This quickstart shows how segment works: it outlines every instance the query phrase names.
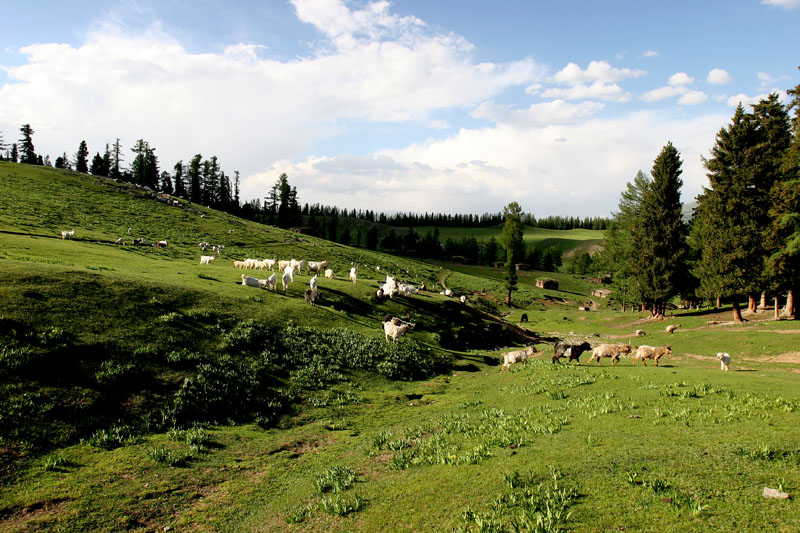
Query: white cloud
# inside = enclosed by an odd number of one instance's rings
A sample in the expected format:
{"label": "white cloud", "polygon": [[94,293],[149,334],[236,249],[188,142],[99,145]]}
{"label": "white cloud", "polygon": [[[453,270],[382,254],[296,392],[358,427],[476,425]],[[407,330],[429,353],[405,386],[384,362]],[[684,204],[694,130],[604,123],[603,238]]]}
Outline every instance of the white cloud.
{"label": "white cloud", "polygon": [[648,102],[654,102],[672,98],[682,93],[682,88],[671,86],[665,86],[648,91],[641,96],[641,100]]}
{"label": "white cloud", "polygon": [[768,93],[763,93],[756,95],[752,95],[752,96],[741,93],[736,95],[733,95],[727,98],[727,105],[734,107],[738,106],[740,103],[744,106],[747,111],[749,111],[749,105],[756,104],[763,99],[768,98]]}
{"label": "white cloud", "polygon": [[646,58],[651,58],[656,57],[660,54],[657,52],[652,50],[648,50],[640,54],[642,58],[643,57]]}
{"label": "white cloud", "polygon": [[605,104],[593,102],[585,102],[578,104],[571,104],[561,100],[554,101],[537,104],[532,104],[528,109],[513,109],[509,106],[498,105],[491,101],[482,102],[471,114],[476,118],[487,118],[498,124],[508,124],[518,127],[528,127],[552,124],[565,124],[588,118],[602,109]]}
{"label": "white cloud", "polygon": [[691,90],[682,95],[678,100],[679,105],[689,106],[696,105],[707,102],[710,98],[704,92],[697,90]]}
{"label": "white cloud", "polygon": [[774,6],[783,8],[788,9],[792,9],[800,7],[800,0],[761,0],[762,4]]}
{"label": "white cloud", "polygon": [[672,75],[669,79],[669,84],[673,86],[683,86],[688,85],[694,83],[694,79],[687,74],[683,72],[679,72]]}
{"label": "white cloud", "polygon": [[590,83],[610,84],[632,78],[638,78],[646,73],[642,70],[634,70],[626,68],[620,69],[611,67],[610,64],[604,61],[591,61],[587,68],[583,71],[576,63],[570,63],[547,81],[575,86]]}
{"label": "white cloud", "polygon": [[605,84],[600,82],[596,82],[590,85],[576,85],[566,88],[550,88],[542,91],[541,96],[545,98],[573,100],[582,99],[599,99],[608,101],[625,102],[630,99],[630,93],[626,92],[618,84]]}
{"label": "white cloud", "polygon": [[733,82],[733,78],[725,69],[715,68],[710,71],[706,79],[707,83],[719,85],[725,85],[729,84]]}
{"label": "white cloud", "polygon": [[429,122],[428,127],[432,129],[441,130],[448,129],[452,128],[448,121],[439,119]]}

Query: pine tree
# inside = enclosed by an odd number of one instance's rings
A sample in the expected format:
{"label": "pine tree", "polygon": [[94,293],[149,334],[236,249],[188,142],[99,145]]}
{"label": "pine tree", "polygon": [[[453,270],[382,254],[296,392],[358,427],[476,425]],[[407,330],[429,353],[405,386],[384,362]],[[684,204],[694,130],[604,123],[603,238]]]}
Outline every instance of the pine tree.
{"label": "pine tree", "polygon": [[120,139],[118,137],[112,146],[112,150],[109,155],[110,160],[109,169],[109,177],[116,179],[121,179],[122,177],[120,166],[123,160],[121,150]]}
{"label": "pine tree", "polygon": [[37,158],[32,140],[32,135],[35,133],[29,124],[25,124],[19,129],[22,134],[22,138],[19,145],[19,162],[27,164],[37,164]]}
{"label": "pine tree", "polygon": [[516,264],[520,262],[524,252],[524,244],[523,240],[524,232],[524,228],[521,217],[522,213],[521,207],[515,202],[511,202],[504,210],[505,221],[500,241],[501,246],[506,250],[506,260],[505,267],[506,271],[505,282],[505,287],[507,291],[505,302],[507,306],[511,306],[512,291],[516,290],[517,280]]}
{"label": "pine tree", "polygon": [[642,291],[633,275],[633,264],[635,255],[631,240],[631,230],[641,211],[643,197],[651,182],[651,178],[645,173],[639,170],[633,181],[626,184],[626,190],[622,192],[620,201],[618,205],[619,210],[604,235],[605,241],[604,249],[599,258],[599,262],[602,267],[612,273],[620,293],[624,312],[626,308],[627,302],[642,302]]}
{"label": "pine tree", "polygon": [[203,192],[201,186],[201,178],[202,158],[202,154],[196,154],[190,162],[187,172],[187,177],[190,189],[189,192],[191,202],[200,204],[203,197]]}
{"label": "pine tree", "polygon": [[172,180],[170,174],[166,170],[161,173],[160,179],[159,190],[168,194],[172,194],[173,190]]}
{"label": "pine tree", "polygon": [[105,172],[104,165],[103,157],[97,152],[95,156],[93,157],[90,168],[90,174],[98,176],[104,176],[108,173]]}
{"label": "pine tree", "polygon": [[[772,120],[781,113],[775,108],[776,100],[771,98],[762,101],[755,114],[747,114],[739,104],[730,126],[719,131],[710,159],[704,160],[711,186],[698,197],[698,216],[701,230],[702,252],[698,267],[701,279],[700,290],[707,296],[729,296],[733,298],[735,322],[742,320],[737,298],[758,294],[765,286],[764,268],[767,251],[764,229],[768,220],[769,192],[780,177],[775,160],[777,153],[770,143],[781,143],[779,120]],[[721,294],[711,295],[716,290]]]}
{"label": "pine tree", "polygon": [[181,197],[186,197],[186,185],[184,179],[184,170],[182,160],[176,163],[173,168],[175,172],[173,177],[174,187],[174,195]]}
{"label": "pine tree", "polygon": [[235,214],[239,211],[241,203],[240,202],[240,175],[238,170],[234,170],[234,194],[233,198],[235,207]]}
{"label": "pine tree", "polygon": [[77,172],[88,173],[88,161],[89,153],[87,145],[85,141],[86,140],[82,140],[79,145],[78,151],[76,153],[74,158],[75,164],[75,168]]}
{"label": "pine tree", "polygon": [[680,178],[682,162],[677,149],[669,142],[656,158],[651,172],[653,180],[643,192],[640,208],[631,228],[631,247],[634,255],[633,268],[633,276],[641,289],[644,300],[650,304],[652,314],[659,316],[663,315],[665,305],[671,297],[677,295],[687,278],[686,259],[688,248],[686,241],[687,229],[682,220],[680,190],[683,182]]}
{"label": "pine tree", "polygon": [[17,143],[12,143],[11,148],[8,159],[12,162],[17,163],[18,161],[18,147]]}

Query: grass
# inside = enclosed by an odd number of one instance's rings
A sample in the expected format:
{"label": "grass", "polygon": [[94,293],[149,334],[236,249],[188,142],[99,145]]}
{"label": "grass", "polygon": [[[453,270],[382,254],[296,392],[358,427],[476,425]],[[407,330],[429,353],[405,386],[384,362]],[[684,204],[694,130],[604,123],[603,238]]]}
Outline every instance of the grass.
{"label": "grass", "polygon": [[[797,390],[796,323],[758,319],[739,326],[706,324],[728,314],[730,310],[678,311],[663,322],[612,309],[613,303],[596,299],[589,312],[577,309],[589,301],[590,283],[558,273],[561,291],[544,291],[533,286],[537,273],[521,277],[514,310],[504,308],[497,270],[421,263],[349,248],[234,219],[199,206],[169,207],[124,184],[58,171],[0,162],[0,234],[4,243],[0,251],[0,428],[0,530],[42,530],[355,531],[528,530],[797,531],[800,515],[792,501],[763,500],[762,487],[780,488],[795,496],[800,484],[796,421],[800,400]],[[500,353],[518,341],[500,324],[475,311],[476,306],[516,323],[524,311],[541,338],[672,345],[673,355],[652,366],[551,364],[549,344],[536,345],[544,353],[501,374]],[[230,257],[324,257],[343,273],[351,261],[362,265],[359,283],[320,280],[324,301],[313,309],[302,301],[305,275],[285,295],[235,285],[241,273],[223,260],[200,267],[196,241],[225,243]],[[433,291],[412,299],[376,301],[374,291],[387,269],[409,278],[471,294],[466,307]],[[379,330],[383,313],[412,317],[418,325],[393,353]],[[168,249],[113,245],[130,227],[149,240],[169,239]],[[206,420],[176,419],[175,397],[215,413]],[[438,363],[434,372],[415,377],[403,374],[421,353]],[[732,354],[732,372],[721,372],[713,355],[721,350]],[[61,241],[57,231],[75,226],[76,241]],[[670,336],[663,327],[678,322],[682,327]]]}

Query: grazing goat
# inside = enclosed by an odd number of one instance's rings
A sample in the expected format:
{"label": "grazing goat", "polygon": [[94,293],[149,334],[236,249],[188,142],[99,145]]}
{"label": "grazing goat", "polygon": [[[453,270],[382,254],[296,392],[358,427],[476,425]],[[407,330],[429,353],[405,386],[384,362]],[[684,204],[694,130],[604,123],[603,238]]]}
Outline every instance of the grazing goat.
{"label": "grazing goat", "polygon": [[71,240],[74,238],[75,230],[73,229],[74,230],[66,231],[61,231],[61,238],[62,240],[67,239]]}
{"label": "grazing goat", "polygon": [[645,345],[643,345],[638,347],[633,363],[635,366],[637,360],[641,359],[644,366],[646,366],[645,360],[648,359],[654,360],[655,366],[658,366],[659,359],[664,356],[671,354],[671,346],[667,345],[663,347],[656,347]]}
{"label": "grazing goat", "polygon": [[121,245],[125,245],[125,241],[124,238],[119,238],[114,242],[117,244]]}
{"label": "grazing goat", "polygon": [[295,269],[295,267],[291,265],[289,265],[284,269],[283,274],[284,272],[284,277],[288,275],[292,283]]}
{"label": "grazing goat", "polygon": [[[263,288],[266,284],[266,280],[260,280],[254,277],[248,276],[242,273],[242,285],[252,287],[259,288]],[[262,281],[264,282],[262,285]]]}
{"label": "grazing goat", "polygon": [[306,289],[304,293],[304,298],[306,303],[310,305],[315,305],[315,302],[318,297],[318,293],[314,290],[310,289]]}
{"label": "grazing goat", "polygon": [[528,315],[525,313],[521,314],[520,323],[528,323],[529,319],[528,320]]}
{"label": "grazing goat", "polygon": [[269,271],[273,271],[274,267],[276,263],[276,259],[264,259],[262,262],[263,266],[269,270]]}
{"label": "grazing goat", "polygon": [[560,364],[560,358],[564,356],[568,356],[568,363],[574,360],[579,364],[580,355],[584,352],[592,349],[591,345],[587,342],[584,342],[580,344],[574,344],[558,343],[554,345],[554,355],[552,359],[553,364],[557,362]]}
{"label": "grazing goat", "polygon": [[309,261],[306,267],[309,274],[313,273],[318,274],[323,271],[329,265],[326,259],[320,262]]}
{"label": "grazing goat", "polygon": [[331,269],[326,269],[324,273],[324,277],[327,279],[334,279],[334,271]]}
{"label": "grazing goat", "polygon": [[246,264],[245,261],[240,261],[234,260],[233,263],[234,267],[237,268],[244,269]]}
{"label": "grazing goat", "polygon": [[161,240],[157,242],[156,245],[159,248],[165,248],[169,245],[168,244],[167,240]]}
{"label": "grazing goat", "polygon": [[413,328],[416,324],[402,321],[398,318],[389,318],[387,315],[384,319],[383,326],[386,342],[391,337],[394,342],[397,343],[399,337],[405,334],[408,330]]}
{"label": "grazing goat", "polygon": [[668,325],[665,329],[665,330],[668,334],[672,334],[674,331],[680,327],[680,324],[676,324],[678,325]]}
{"label": "grazing goat", "polygon": [[276,290],[277,282],[277,275],[273,272],[267,279],[267,288],[272,291]]}
{"label": "grazing goat", "polygon": [[531,345],[530,347],[520,350],[507,353],[504,354],[504,362],[500,371],[510,370],[510,366],[514,363],[521,362],[525,362],[528,358],[536,353],[535,345]]}
{"label": "grazing goat", "polygon": [[727,353],[719,352],[716,357],[720,362],[721,366],[721,370],[725,371],[729,371],[729,366],[731,359],[730,355]]}
{"label": "grazing goat", "polygon": [[202,255],[200,259],[200,264],[210,264],[210,262],[215,260],[217,258],[214,256],[210,256]]}
{"label": "grazing goat", "polygon": [[632,348],[629,344],[601,344],[594,348],[591,356],[587,363],[588,364],[593,360],[597,360],[599,366],[601,365],[600,360],[603,357],[610,357],[612,361],[612,366],[614,366],[622,355],[631,354]]}
{"label": "grazing goat", "polygon": [[638,337],[642,337],[646,336],[646,332],[643,330],[638,329],[635,331],[635,335]]}
{"label": "grazing goat", "polygon": [[354,284],[357,283],[357,277],[358,267],[359,266],[355,265],[350,270],[349,278]]}
{"label": "grazing goat", "polygon": [[318,278],[316,273],[311,279],[309,283],[310,285],[310,290],[316,293],[318,284]]}
{"label": "grazing goat", "polygon": [[382,286],[383,291],[384,295],[390,297],[388,298],[393,299],[394,295],[398,293],[398,288],[396,282],[396,278],[389,275],[387,275],[386,280]]}
{"label": "grazing goat", "polygon": [[465,304],[467,299],[465,295],[461,295],[463,296],[460,296],[460,302],[463,304]]}
{"label": "grazing goat", "polygon": [[278,268],[280,272],[284,272],[287,267],[291,265],[293,260],[295,259],[293,259],[289,261],[283,260],[278,261]]}
{"label": "grazing goat", "polygon": [[[284,271],[284,272],[281,279],[282,283],[282,288],[285,293],[288,289],[289,285],[293,280],[293,278],[291,272]],[[288,266],[287,269],[288,271]]]}

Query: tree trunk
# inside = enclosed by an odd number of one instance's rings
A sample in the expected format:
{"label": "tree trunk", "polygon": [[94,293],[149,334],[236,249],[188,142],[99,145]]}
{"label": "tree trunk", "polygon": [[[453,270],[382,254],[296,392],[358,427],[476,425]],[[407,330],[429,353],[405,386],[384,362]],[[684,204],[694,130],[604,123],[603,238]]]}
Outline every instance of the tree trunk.
{"label": "tree trunk", "polygon": [[741,311],[739,307],[738,301],[736,297],[734,297],[733,300],[733,310],[734,322],[739,323],[743,322]]}
{"label": "tree trunk", "polygon": [[511,305],[511,296],[512,292],[511,289],[508,289],[505,301],[505,304],[510,307]]}
{"label": "tree trunk", "polygon": [[756,302],[755,298],[751,295],[748,295],[748,309],[747,309],[749,313],[754,314],[757,312],[756,307]]}
{"label": "tree trunk", "polygon": [[794,313],[794,309],[793,290],[789,290],[787,294],[787,300],[785,309],[783,315],[786,316],[792,316],[796,319],[798,318],[796,313]]}
{"label": "tree trunk", "polygon": [[623,313],[626,312],[626,302],[623,298],[622,305],[622,311]]}
{"label": "tree trunk", "polygon": [[761,296],[761,300],[759,306],[757,307],[764,310],[767,306],[767,296],[766,291],[762,291]]}
{"label": "tree trunk", "polygon": [[780,319],[779,312],[779,303],[778,296],[775,296],[774,301],[774,317],[775,321]]}
{"label": "tree trunk", "polygon": [[715,306],[716,308],[720,308],[721,306],[721,297],[719,296],[718,295],[716,299]]}

